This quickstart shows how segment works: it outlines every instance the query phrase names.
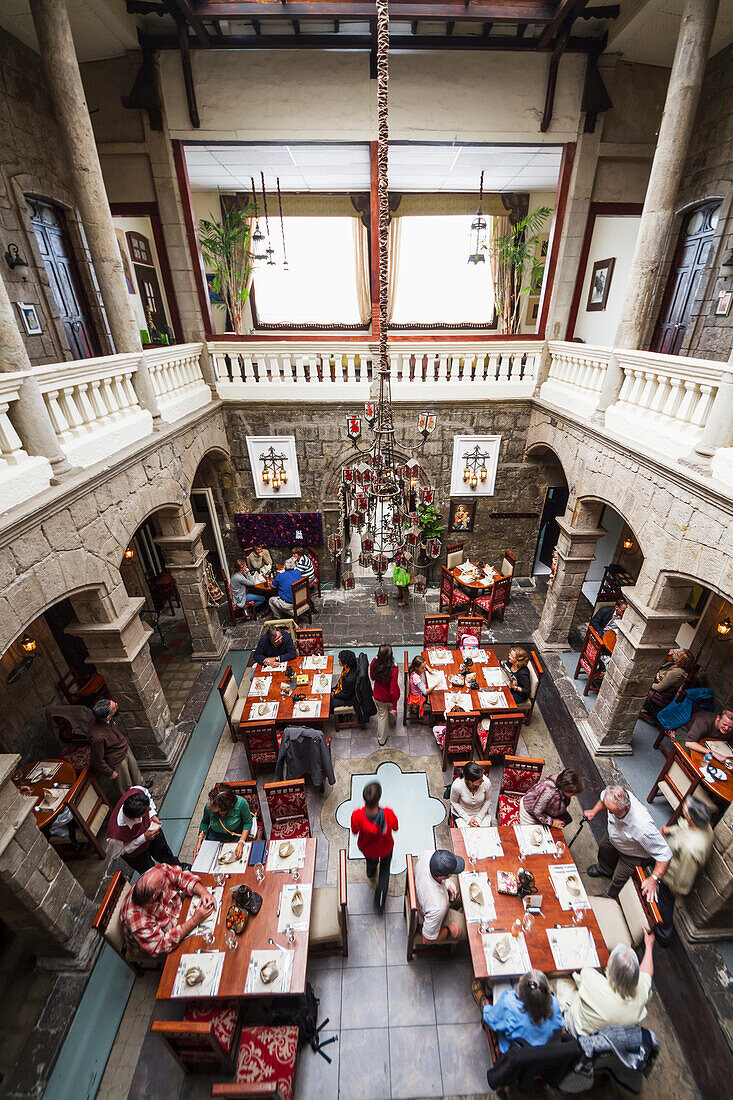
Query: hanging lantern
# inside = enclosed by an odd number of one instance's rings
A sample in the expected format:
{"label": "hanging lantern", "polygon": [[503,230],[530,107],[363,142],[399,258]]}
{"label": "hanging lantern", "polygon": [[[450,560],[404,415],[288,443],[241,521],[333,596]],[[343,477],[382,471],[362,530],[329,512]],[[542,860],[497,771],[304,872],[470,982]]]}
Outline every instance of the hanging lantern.
{"label": "hanging lantern", "polygon": [[435,430],[437,419],[435,414],[424,411],[419,414],[418,421],[418,431],[422,434],[424,439]]}
{"label": "hanging lantern", "polygon": [[356,504],[359,511],[364,512],[368,509],[367,508],[368,500],[366,494],[357,494],[356,499]]}
{"label": "hanging lantern", "polygon": [[372,480],[372,473],[371,469],[366,465],[362,472],[362,484],[365,486],[369,486]]}
{"label": "hanging lantern", "polygon": [[388,597],[381,586],[375,589],[375,598],[377,606],[384,606],[388,604]]}
{"label": "hanging lantern", "polygon": [[371,554],[374,548],[374,539],[370,536],[366,536],[361,539],[362,550],[366,553]]}
{"label": "hanging lantern", "polygon": [[265,485],[269,485],[271,476],[269,469],[265,468],[262,472],[262,480]]}
{"label": "hanging lantern", "polygon": [[430,558],[435,559],[440,555],[441,545],[441,540],[437,538],[432,538],[427,540],[426,547],[427,553]]}
{"label": "hanging lantern", "polygon": [[717,631],[720,635],[727,636],[731,632],[732,626],[730,618],[726,617],[721,621],[717,624]]}
{"label": "hanging lantern", "polygon": [[350,466],[345,466],[342,471],[343,475],[343,479],[346,484],[353,483],[354,477],[354,469]]}
{"label": "hanging lantern", "polygon": [[408,474],[408,468],[406,464],[402,464],[396,467],[396,472],[397,476],[403,479],[407,478]]}
{"label": "hanging lantern", "polygon": [[21,642],[21,647],[25,653],[29,654],[34,653],[37,647],[37,642],[29,633],[25,633],[22,637]]}
{"label": "hanging lantern", "polygon": [[480,479],[482,483],[486,481],[487,477],[487,470],[486,466],[481,465],[479,472]]}
{"label": "hanging lantern", "polygon": [[426,590],[426,577],[421,574],[417,574],[414,580],[414,592],[419,595],[423,594]]}
{"label": "hanging lantern", "polygon": [[487,223],[482,211],[482,203],[484,172],[481,173],[478,209],[471,226],[470,235],[470,246],[468,264],[485,263],[485,255],[487,248]]}
{"label": "hanging lantern", "polygon": [[420,490],[420,498],[422,503],[426,505],[432,505],[435,498],[435,492],[433,488],[429,487],[422,487]]}
{"label": "hanging lantern", "polygon": [[355,585],[355,577],[352,571],[344,574],[342,580],[344,588],[349,590],[354,589]]}
{"label": "hanging lantern", "polygon": [[470,480],[470,485],[472,489],[476,488],[478,480],[475,470],[471,475]]}
{"label": "hanging lantern", "polygon": [[351,416],[347,418],[347,428],[348,434],[351,439],[355,439],[359,437],[361,433],[361,418],[357,416]]}
{"label": "hanging lantern", "polygon": [[369,402],[365,404],[365,418],[370,426],[374,421],[376,417],[376,407],[374,403]]}
{"label": "hanging lantern", "polygon": [[464,483],[469,483],[471,476],[471,470],[468,466],[464,468],[463,475],[463,479]]}
{"label": "hanging lantern", "polygon": [[124,552],[123,558],[124,556],[125,561],[133,561],[135,553],[133,546],[128,546]]}

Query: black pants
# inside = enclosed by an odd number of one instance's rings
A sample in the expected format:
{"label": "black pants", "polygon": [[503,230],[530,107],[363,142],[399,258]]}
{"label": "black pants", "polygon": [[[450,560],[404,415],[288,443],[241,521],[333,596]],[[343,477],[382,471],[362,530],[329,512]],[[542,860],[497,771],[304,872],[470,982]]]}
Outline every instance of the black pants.
{"label": "black pants", "polygon": [[671,941],[673,929],[673,918],[675,903],[675,896],[662,881],[658,887],[658,894],[657,903],[663,921],[655,929],[656,940],[663,946],[668,946]]}
{"label": "black pants", "polygon": [[161,829],[149,843],[146,849],[139,853],[134,853],[123,857],[130,867],[141,874],[153,867],[158,863],[162,863],[181,867],[181,861],[171,851]]}
{"label": "black pants", "polygon": [[381,910],[384,906],[388,889],[392,851],[388,854],[380,859],[366,859],[366,869],[368,877],[373,877],[376,873],[379,866],[379,875],[375,892],[374,904]]}

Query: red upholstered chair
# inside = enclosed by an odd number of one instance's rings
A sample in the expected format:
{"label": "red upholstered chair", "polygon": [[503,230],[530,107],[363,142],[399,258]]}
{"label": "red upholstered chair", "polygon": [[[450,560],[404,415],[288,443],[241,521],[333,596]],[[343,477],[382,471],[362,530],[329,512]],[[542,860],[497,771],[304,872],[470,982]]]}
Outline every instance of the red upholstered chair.
{"label": "red upholstered chair", "polygon": [[108,697],[110,693],[104,680],[101,675],[88,669],[84,669],[80,671],[68,670],[56,685],[65,697],[70,705],[91,707],[98,699]]}
{"label": "red upholstered chair", "polygon": [[447,647],[450,624],[450,614],[439,614],[437,615],[426,615],[424,618],[424,649],[431,645],[443,645]]}
{"label": "red upholstered chair", "polygon": [[264,825],[261,802],[258,793],[256,780],[247,780],[225,781],[218,785],[234,790],[235,794],[244,798],[248,805],[251,812],[257,823],[256,839],[267,841],[267,836]]}
{"label": "red upholstered chair", "polygon": [[252,1100],[265,1097],[269,1100],[293,1100],[295,1073],[298,1045],[298,1027],[293,1025],[276,1027],[256,1026],[243,1028],[241,1032],[234,1082],[212,1085],[211,1098],[237,1098],[241,1100]]}
{"label": "red upholstered chair", "polygon": [[606,652],[602,638],[589,624],[574,675],[575,680],[582,671],[587,675],[587,682],[583,693],[585,697],[591,689],[597,692],[603,679],[604,672],[600,665],[602,656]]}
{"label": "red upholstered chair", "polygon": [[530,696],[522,703],[516,704],[516,708],[524,714],[525,723],[528,724],[531,720],[534,708],[536,703],[540,682],[544,674],[544,669],[542,664],[537,655],[534,651],[530,651],[528,667],[530,678]]}
{"label": "red upholstered chair", "polygon": [[462,639],[464,635],[475,636],[480,647],[483,622],[482,618],[477,616],[459,616],[457,623],[457,648],[462,648]]}
{"label": "red upholstered chair", "polygon": [[[470,761],[468,760],[454,761],[453,768],[453,781],[463,775],[463,770]],[[489,776],[492,765],[492,760],[478,760],[475,761],[482,770],[486,776]],[[452,827],[457,827],[457,822],[452,812],[450,815],[450,823]]]}
{"label": "red upholstered chair", "polygon": [[256,779],[258,767],[273,770],[277,760],[281,736],[277,731],[273,722],[253,723],[239,726],[238,739],[243,741],[252,779]]}
{"label": "red upholstered chair", "polygon": [[315,655],[324,655],[324,649],[323,628],[305,628],[296,627],[296,647],[300,657]]}
{"label": "red upholstered chair", "polygon": [[217,689],[221,699],[229,728],[232,741],[239,739],[239,724],[247,700],[246,695],[240,698],[238,685],[230,664],[225,670]]}
{"label": "red upholstered chair", "polygon": [[463,563],[464,559],[464,543],[448,545],[446,551],[446,568],[450,571]]}
{"label": "red upholstered chair", "polygon": [[446,730],[443,743],[442,762],[443,770],[447,767],[449,758],[458,757],[464,759],[474,756],[478,723],[480,716],[479,712],[467,712],[455,710],[446,714]]}
{"label": "red upholstered chair", "polygon": [[302,578],[291,585],[292,598],[292,617],[297,625],[301,618],[307,617],[309,624],[312,623],[312,614],[308,582],[306,578]]}
{"label": "red upholstered chair", "polygon": [[310,549],[306,549],[304,552],[310,559],[314,567],[314,576],[310,583],[310,587],[313,594],[317,594],[319,598],[321,597],[320,574],[320,566],[319,559],[316,553]]}
{"label": "red upholstered chair", "polygon": [[214,1001],[207,1003],[192,1002],[187,1005],[183,1021],[152,1021],[151,1032],[163,1041],[185,1072],[217,1073],[234,1072],[236,1044],[241,1001]]}
{"label": "red upholstered chair", "polygon": [[449,615],[459,612],[471,613],[471,600],[469,596],[456,587],[453,575],[443,566],[441,566],[441,581],[439,603],[439,607],[441,611],[446,607]]}
{"label": "red upholstered chair", "polygon": [[478,739],[484,759],[491,760],[501,757],[514,755],[521,730],[525,722],[524,714],[518,710],[491,713],[486,721],[490,724],[488,730],[484,729],[481,723],[478,728]]}
{"label": "red upholstered chair", "polygon": [[484,597],[477,597],[474,601],[474,611],[486,616],[487,622],[490,624],[493,617],[498,617],[500,622],[504,621],[505,608],[510,599],[512,576],[502,576],[494,582],[488,595]]}
{"label": "red upholstered chair", "polygon": [[506,756],[499,796],[497,816],[498,826],[519,823],[519,810],[521,798],[541,777],[545,759],[537,759]]}
{"label": "red upholstered chair", "polygon": [[263,784],[271,820],[270,840],[279,840],[311,836],[307,805],[304,778]]}
{"label": "red upholstered chair", "polygon": [[222,580],[226,592],[230,617],[233,624],[250,620],[257,617],[257,610],[253,603],[246,603],[244,608],[237,607],[234,603],[230,587],[226,575],[222,569]]}

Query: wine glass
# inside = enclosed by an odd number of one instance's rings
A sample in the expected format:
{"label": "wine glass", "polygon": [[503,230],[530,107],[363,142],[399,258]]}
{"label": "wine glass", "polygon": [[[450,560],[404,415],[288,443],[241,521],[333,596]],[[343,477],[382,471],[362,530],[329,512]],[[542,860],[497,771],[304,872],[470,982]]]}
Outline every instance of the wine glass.
{"label": "wine glass", "polygon": [[555,844],[553,854],[555,860],[559,860],[562,859],[566,851],[565,845],[562,840],[558,840]]}
{"label": "wine glass", "polygon": [[513,923],[510,930],[513,937],[516,938],[522,933],[523,929],[523,921],[518,917]]}
{"label": "wine glass", "polygon": [[208,947],[212,947],[215,942],[215,934],[213,930],[208,931],[204,932],[203,937],[204,944]]}
{"label": "wine glass", "polygon": [[293,929],[289,924],[285,930],[287,942],[291,945],[295,942],[295,934]]}
{"label": "wine glass", "polygon": [[258,884],[260,885],[264,882],[265,878],[265,874],[264,869],[261,863],[257,863],[255,867],[255,877]]}
{"label": "wine glass", "polygon": [[529,911],[525,912],[525,913],[521,923],[522,924],[522,928],[525,933],[530,933],[534,925],[534,917]]}
{"label": "wine glass", "polygon": [[237,949],[238,945],[238,941],[235,934],[231,929],[227,933],[225,940],[227,948],[232,951]]}
{"label": "wine glass", "polygon": [[585,915],[585,907],[576,903],[572,905],[573,914],[572,918],[574,925],[578,926],[583,923]]}
{"label": "wine glass", "polygon": [[297,867],[292,868],[292,877],[294,882],[300,881],[299,880],[300,876],[299,871]]}
{"label": "wine glass", "polygon": [[473,873],[475,873],[476,867],[476,857],[472,846],[467,853],[467,856],[469,864]]}
{"label": "wine glass", "polygon": [[222,872],[218,872],[215,876],[215,885],[218,887],[223,887],[225,881],[225,877]]}

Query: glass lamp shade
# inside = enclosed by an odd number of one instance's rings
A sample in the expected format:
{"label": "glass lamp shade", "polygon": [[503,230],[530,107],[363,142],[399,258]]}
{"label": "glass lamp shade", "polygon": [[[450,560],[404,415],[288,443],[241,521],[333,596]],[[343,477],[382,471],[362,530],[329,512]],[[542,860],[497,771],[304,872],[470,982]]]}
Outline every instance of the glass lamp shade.
{"label": "glass lamp shade", "polygon": [[130,561],[134,559],[135,552],[133,547],[128,547],[124,553],[124,558],[126,561]]}
{"label": "glass lamp shade", "polygon": [[634,544],[632,538],[626,538],[623,542],[624,549],[629,550],[633,549]]}
{"label": "glass lamp shade", "polygon": [[252,257],[256,262],[265,259],[265,238],[261,231],[259,224],[257,222],[252,238]]}
{"label": "glass lamp shade", "polygon": [[270,472],[266,467],[262,473],[262,480],[265,485],[268,485],[270,482]]}
{"label": "glass lamp shade", "polygon": [[485,263],[485,254],[487,247],[487,224],[480,207],[471,225],[470,238],[470,248],[468,260],[469,264]]}
{"label": "glass lamp shade", "polygon": [[465,467],[463,473],[463,478],[465,484],[470,481],[471,475],[471,471],[469,467]]}
{"label": "glass lamp shade", "polygon": [[37,641],[29,634],[27,633],[23,635],[21,642],[21,647],[25,653],[30,654],[36,651],[37,645]]}
{"label": "glass lamp shade", "polygon": [[352,467],[347,466],[343,468],[343,478],[345,483],[352,483],[354,479],[354,472]]}
{"label": "glass lamp shade", "polygon": [[730,633],[732,628],[731,618],[727,617],[717,624],[717,631],[721,636],[726,636]]}
{"label": "glass lamp shade", "polygon": [[279,479],[277,477],[273,477],[271,487],[273,491],[278,492],[281,486]]}
{"label": "glass lamp shade", "polygon": [[487,470],[486,466],[481,466],[479,473],[481,482],[487,481]]}
{"label": "glass lamp shade", "polygon": [[474,472],[471,476],[470,481],[470,485],[472,489],[476,488],[478,479],[476,473]]}
{"label": "glass lamp shade", "polygon": [[285,485],[287,482],[287,474],[285,470],[283,469],[280,473],[279,477],[281,485]]}

